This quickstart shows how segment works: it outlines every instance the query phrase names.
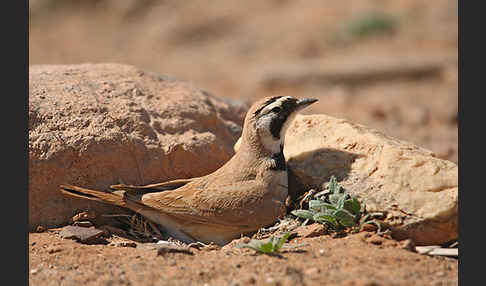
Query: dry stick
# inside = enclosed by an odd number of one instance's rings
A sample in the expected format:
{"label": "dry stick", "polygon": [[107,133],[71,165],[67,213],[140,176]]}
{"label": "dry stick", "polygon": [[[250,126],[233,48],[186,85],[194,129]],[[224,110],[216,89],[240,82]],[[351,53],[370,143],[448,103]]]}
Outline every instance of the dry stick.
{"label": "dry stick", "polygon": [[162,234],[157,226],[149,220],[147,218],[147,221],[150,226],[155,233],[160,237],[162,237]]}

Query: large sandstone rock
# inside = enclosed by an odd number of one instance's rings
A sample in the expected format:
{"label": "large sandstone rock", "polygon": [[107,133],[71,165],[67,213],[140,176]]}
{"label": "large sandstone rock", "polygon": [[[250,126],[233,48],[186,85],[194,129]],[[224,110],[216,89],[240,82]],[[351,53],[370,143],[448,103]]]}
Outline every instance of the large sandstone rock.
{"label": "large sandstone rock", "polygon": [[346,190],[360,199],[366,206],[368,211],[381,211],[387,214],[385,221],[392,227],[394,235],[397,239],[412,238],[417,245],[432,244],[439,244],[458,238],[458,166],[452,162],[436,158],[433,152],[418,147],[410,143],[394,139],[372,129],[344,120],[324,115],[298,115],[286,134],[284,153],[293,176],[291,180],[291,192],[298,192],[299,185],[308,187],[319,187],[328,182],[334,174]]}
{"label": "large sandstone rock", "polygon": [[217,169],[234,154],[232,147],[241,132],[241,126],[247,109],[246,105],[217,98],[189,83],[149,73],[127,65],[109,64],[84,64],[65,66],[31,66],[29,80],[29,222],[31,231],[39,224],[49,227],[65,224],[76,211],[90,209],[100,212],[115,211],[113,207],[94,202],[62,196],[58,190],[60,184],[71,184],[98,189],[106,189],[109,185],[122,182],[129,184],[148,184],[178,178],[185,178],[205,175]]}

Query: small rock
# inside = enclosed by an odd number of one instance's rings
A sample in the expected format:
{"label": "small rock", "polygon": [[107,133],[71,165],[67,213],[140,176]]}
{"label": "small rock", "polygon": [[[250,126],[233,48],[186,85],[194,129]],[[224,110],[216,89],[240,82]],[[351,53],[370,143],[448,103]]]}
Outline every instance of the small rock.
{"label": "small rock", "polygon": [[39,233],[41,233],[45,231],[46,230],[45,227],[42,226],[42,225],[38,225],[40,226],[37,226],[36,231]]}
{"label": "small rock", "polygon": [[415,244],[412,239],[407,239],[400,242],[400,247],[403,249],[408,250],[416,253]]}
{"label": "small rock", "polygon": [[90,244],[95,242],[105,234],[105,231],[93,228],[80,227],[76,226],[67,226],[63,228],[62,229],[60,233],[59,233],[62,238],[70,239],[74,239],[82,243]]}
{"label": "small rock", "polygon": [[314,224],[299,227],[294,231],[296,231],[298,236],[306,238],[319,236],[325,234],[327,230],[327,226],[323,224],[317,223],[312,223]]}
{"label": "small rock", "polygon": [[37,269],[32,269],[31,271],[30,269],[30,274],[34,275],[38,273],[40,271]]}
{"label": "small rock", "polygon": [[191,255],[195,254],[192,251],[187,248],[178,247],[166,246],[162,246],[157,249],[157,255],[164,255],[168,253],[182,253]]}
{"label": "small rock", "polygon": [[371,243],[377,245],[381,245],[384,241],[385,239],[382,237],[378,235],[374,235],[370,237],[365,240],[369,243]]}

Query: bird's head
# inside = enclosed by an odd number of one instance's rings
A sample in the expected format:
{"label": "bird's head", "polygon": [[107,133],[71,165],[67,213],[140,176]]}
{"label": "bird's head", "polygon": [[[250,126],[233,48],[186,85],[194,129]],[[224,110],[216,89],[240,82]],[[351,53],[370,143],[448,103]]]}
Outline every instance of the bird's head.
{"label": "bird's head", "polygon": [[261,145],[252,147],[262,147],[265,152],[272,154],[279,153],[284,143],[285,132],[293,119],[297,112],[318,100],[309,98],[299,99],[289,96],[275,96],[264,98],[254,103],[250,108],[245,118],[242,137],[242,144]]}

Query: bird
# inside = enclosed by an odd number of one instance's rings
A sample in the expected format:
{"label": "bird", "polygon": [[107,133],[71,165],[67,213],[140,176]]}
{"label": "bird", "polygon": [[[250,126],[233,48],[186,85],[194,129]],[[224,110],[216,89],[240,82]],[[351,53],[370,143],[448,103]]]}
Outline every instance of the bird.
{"label": "bird", "polygon": [[165,230],[168,235],[185,243],[214,243],[218,245],[224,245],[243,235],[253,233],[276,222],[286,214],[285,200],[288,194],[288,174],[285,158],[283,153],[285,133],[297,113],[318,100],[313,98],[298,99],[291,96],[272,96],[263,98],[252,104],[245,116],[239,148],[227,162],[214,172],[204,176],[186,179],[179,179],[142,186],[118,184],[110,186],[110,190],[104,191],[94,190],[71,185],[60,185],[60,190],[64,195],[97,201],[126,208],[140,214]]}

